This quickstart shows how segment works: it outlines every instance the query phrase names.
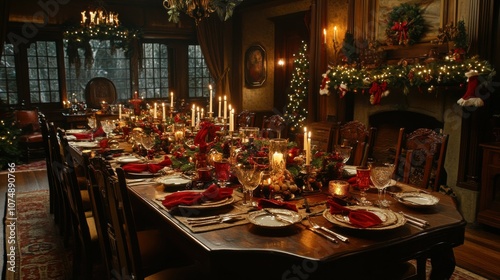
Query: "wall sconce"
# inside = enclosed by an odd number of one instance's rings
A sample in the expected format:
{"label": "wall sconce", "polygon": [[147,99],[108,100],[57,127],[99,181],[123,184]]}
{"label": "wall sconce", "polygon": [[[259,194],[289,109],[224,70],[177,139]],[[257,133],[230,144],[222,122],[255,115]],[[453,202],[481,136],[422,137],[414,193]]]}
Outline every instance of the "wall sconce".
{"label": "wall sconce", "polygon": [[278,66],[282,66],[281,67],[285,65],[285,63],[284,59],[280,58],[277,62]]}

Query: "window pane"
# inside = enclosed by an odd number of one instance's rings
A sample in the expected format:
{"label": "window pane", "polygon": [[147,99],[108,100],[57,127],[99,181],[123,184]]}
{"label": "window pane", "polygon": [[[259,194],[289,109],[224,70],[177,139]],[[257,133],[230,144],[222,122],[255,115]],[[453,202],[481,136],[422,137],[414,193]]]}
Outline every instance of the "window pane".
{"label": "window pane", "polygon": [[18,90],[16,80],[16,74],[14,54],[14,48],[12,44],[5,44],[0,59],[0,101],[4,104],[13,105],[19,103],[18,98]]}
{"label": "window pane", "polygon": [[57,63],[53,63],[53,61],[57,61],[56,53],[56,43],[53,41],[38,41],[33,44],[31,44],[27,51],[28,55],[28,66],[30,94],[30,99],[31,103],[56,103],[60,101],[59,86],[59,81],[57,75],[49,75],[50,72],[58,72]]}
{"label": "window pane", "polygon": [[139,95],[148,98],[165,98],[169,97],[168,76],[168,49],[167,45],[159,43],[143,43],[143,55],[142,60],[143,68],[139,74]]}
{"label": "window pane", "polygon": [[[90,43],[92,50],[95,54],[94,59],[94,63],[87,69],[84,64],[85,55],[83,50],[79,49],[79,53],[82,65],[78,76],[74,65],[70,65],[67,55],[65,54],[66,77],[68,97],[74,94],[79,101],[85,101],[85,96],[84,92],[86,84],[89,80],[95,77],[105,77],[111,80],[115,85],[117,92],[117,98],[120,100],[127,100],[131,98],[130,81],[130,61],[121,48],[113,48],[109,40],[91,40]],[[66,48],[67,42],[65,39],[64,43]]]}
{"label": "window pane", "polygon": [[188,77],[189,97],[195,98],[198,97],[209,97],[209,90],[208,85],[213,84],[213,80],[210,74],[206,65],[204,57],[199,46],[200,45],[188,45]]}

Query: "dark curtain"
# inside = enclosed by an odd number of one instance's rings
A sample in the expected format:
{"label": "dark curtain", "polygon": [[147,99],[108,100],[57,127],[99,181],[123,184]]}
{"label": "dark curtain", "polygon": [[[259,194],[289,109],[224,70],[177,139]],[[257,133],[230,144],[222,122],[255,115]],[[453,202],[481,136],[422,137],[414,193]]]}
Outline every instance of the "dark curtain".
{"label": "dark curtain", "polygon": [[10,0],[2,0],[0,6],[0,56],[2,55],[4,43],[6,37],[9,11]]}
{"label": "dark curtain", "polygon": [[218,18],[216,14],[212,14],[211,16],[202,20],[197,27],[197,35],[199,44],[210,72],[215,81],[215,93],[219,95],[224,94],[229,95],[228,88],[228,76],[229,68],[224,66],[224,23]]}

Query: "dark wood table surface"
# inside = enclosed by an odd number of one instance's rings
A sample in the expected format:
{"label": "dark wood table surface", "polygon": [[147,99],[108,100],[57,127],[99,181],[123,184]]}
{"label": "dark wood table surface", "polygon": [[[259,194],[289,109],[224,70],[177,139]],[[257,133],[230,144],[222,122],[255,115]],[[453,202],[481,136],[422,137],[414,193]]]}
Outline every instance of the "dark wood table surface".
{"label": "dark wood table surface", "polygon": [[[463,243],[466,223],[456,207],[451,197],[438,193],[431,193],[440,199],[439,204],[427,209],[411,209],[395,201],[391,204],[390,209],[397,212],[401,211],[428,221],[430,225],[424,229],[407,223],[401,227],[383,231],[348,229],[336,227],[322,216],[316,216],[311,219],[317,223],[349,237],[350,243],[333,243],[311,231],[307,230],[303,224],[298,224],[286,229],[264,229],[251,224],[242,225],[200,233],[194,233],[175,218],[175,216],[160,207],[153,201],[155,197],[154,186],[129,186],[130,193],[137,203],[141,203],[157,221],[169,230],[170,238],[203,265],[203,270],[210,276],[217,277],[226,276],[230,279],[361,279],[371,275],[370,269],[374,271],[426,254],[448,250]],[[326,192],[308,196],[309,203],[313,204],[317,201],[324,201],[327,197]],[[376,200],[376,193],[368,193],[369,200]],[[412,187],[398,183],[398,187],[407,190]],[[294,201],[300,204],[302,200]]]}
{"label": "dark wood table surface", "polygon": [[[451,197],[437,192],[431,193],[440,199],[439,203],[429,208],[421,209],[410,208],[393,200],[389,208],[397,213],[401,211],[427,221],[431,224],[424,229],[408,223],[395,229],[378,231],[341,228],[334,225],[321,215],[312,217],[313,221],[348,237],[350,243],[334,243],[315,233],[306,229],[304,224],[297,224],[285,229],[273,230],[260,228],[250,223],[217,230],[195,233],[183,224],[172,214],[163,209],[155,201],[155,185],[138,185],[129,187],[131,197],[140,219],[145,215],[160,227],[168,231],[168,239],[190,257],[200,264],[201,270],[210,279],[370,279],[402,262],[422,256],[434,255],[438,258],[449,257],[446,252],[453,253],[452,248],[463,244],[466,223]],[[326,200],[328,195],[325,191],[307,196],[310,204]],[[416,190],[412,187],[398,182],[396,186],[397,191]],[[376,192],[370,191],[367,198],[371,201],[377,200]],[[83,155],[76,147],[72,152],[77,158]],[[302,204],[304,200],[295,200],[290,202]],[[450,265],[454,266],[453,254],[451,255]],[[432,269],[438,271],[440,266]]]}

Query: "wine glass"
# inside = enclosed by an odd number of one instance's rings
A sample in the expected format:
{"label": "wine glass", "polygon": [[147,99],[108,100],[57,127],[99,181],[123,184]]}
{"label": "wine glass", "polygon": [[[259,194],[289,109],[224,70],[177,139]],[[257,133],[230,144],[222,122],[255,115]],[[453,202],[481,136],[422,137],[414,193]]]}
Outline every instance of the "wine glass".
{"label": "wine glass", "polygon": [[[141,135],[140,140],[141,143],[144,148],[145,148],[149,156],[149,152],[154,146],[156,143],[156,138],[154,134],[151,134],[145,133]],[[148,155],[147,159],[149,159],[149,157]]]}
{"label": "wine glass", "polygon": [[216,160],[213,162],[214,166],[215,177],[219,186],[224,187],[225,187],[227,183],[229,180],[231,172],[231,168],[230,163],[228,159],[223,159],[219,160]]}
{"label": "wine glass", "polygon": [[382,196],[384,188],[386,188],[389,184],[391,180],[394,168],[390,166],[386,165],[382,166],[376,166],[371,168],[370,173],[370,178],[373,184],[378,190],[378,203],[380,207],[384,207],[388,206],[386,202],[383,200]]}
{"label": "wine glass", "polygon": [[334,148],[335,152],[339,153],[342,157],[343,158],[343,162],[345,165],[350,158],[351,154],[353,148],[351,146],[343,145],[335,145]]}
{"label": "wine glass", "polygon": [[101,126],[103,130],[106,134],[106,136],[109,140],[112,136],[112,132],[115,126],[113,122],[110,120],[105,120],[101,121]]}
{"label": "wine glass", "polygon": [[237,177],[239,181],[243,186],[245,192],[248,192],[248,202],[246,199],[246,195],[244,200],[243,205],[250,206],[255,206],[253,202],[253,192],[259,185],[262,177],[262,173],[255,165],[249,164],[240,164],[235,167],[235,172]]}

